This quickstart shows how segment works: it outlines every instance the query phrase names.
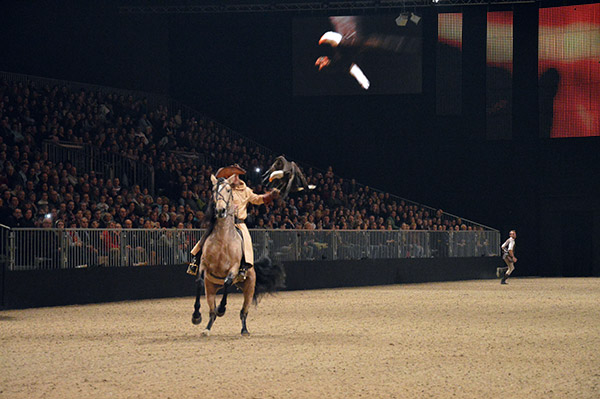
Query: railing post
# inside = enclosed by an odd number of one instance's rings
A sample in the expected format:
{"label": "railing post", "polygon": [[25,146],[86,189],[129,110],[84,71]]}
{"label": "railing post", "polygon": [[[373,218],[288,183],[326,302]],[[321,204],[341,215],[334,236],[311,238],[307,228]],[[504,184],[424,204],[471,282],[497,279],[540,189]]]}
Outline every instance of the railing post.
{"label": "railing post", "polygon": [[16,253],[15,242],[16,244],[15,236],[15,232],[11,230],[10,232],[9,230],[9,270],[14,272],[15,268],[15,259]]}
{"label": "railing post", "polygon": [[66,235],[64,229],[59,229],[60,237],[60,241],[61,255],[60,260],[61,264],[61,268],[63,269],[67,268],[68,244],[66,241]]}
{"label": "railing post", "polygon": [[268,232],[267,230],[263,230],[263,234],[264,256],[270,256],[269,237]]}
{"label": "railing post", "polygon": [[339,232],[337,230],[333,230],[330,234],[332,235],[332,260],[337,260],[338,258],[337,252],[338,236]]}
{"label": "railing post", "polygon": [[497,256],[501,255],[500,254],[500,244],[501,242],[500,233],[499,231],[495,231],[493,234],[494,240],[493,244],[493,254]]}
{"label": "railing post", "polygon": [[294,256],[294,260],[296,261],[298,260],[301,249],[300,245],[299,244],[300,240],[299,239],[300,233],[296,232],[294,235],[294,252],[293,250]]}

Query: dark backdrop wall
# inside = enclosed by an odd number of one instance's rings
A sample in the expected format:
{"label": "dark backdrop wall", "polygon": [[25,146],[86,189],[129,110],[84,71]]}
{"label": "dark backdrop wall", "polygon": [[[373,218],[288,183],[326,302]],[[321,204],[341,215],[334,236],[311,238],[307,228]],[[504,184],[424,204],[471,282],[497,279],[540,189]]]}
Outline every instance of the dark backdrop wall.
{"label": "dark backdrop wall", "polygon": [[117,3],[103,0],[91,2],[49,0],[33,1],[21,1],[7,0],[0,5],[0,37],[2,45],[2,55],[0,59],[0,70],[136,90],[167,93],[169,88],[168,29],[168,18],[163,15],[118,15]]}
{"label": "dark backdrop wall", "polygon": [[[555,264],[557,256],[573,251],[587,251],[566,240],[563,231],[577,231],[578,221],[591,217],[591,225],[584,228],[597,238],[600,232],[598,138],[549,141],[538,139],[537,64],[537,4],[514,5],[513,141],[485,141],[485,8],[469,7],[464,9],[462,106],[463,116],[436,116],[435,111],[435,79],[437,18],[433,8],[421,9],[424,35],[423,93],[418,95],[293,97],[292,92],[292,14],[175,14],[121,15],[110,1],[83,8],[76,2],[10,2],[0,6],[0,32],[4,53],[0,60],[0,70],[10,71],[169,94],[193,106],[234,129],[295,160],[324,169],[331,164],[339,175],[498,228],[505,238],[512,227],[518,230],[519,274],[555,275],[570,274]],[[593,274],[600,275],[599,246],[591,241]],[[585,214],[569,214],[575,208]],[[560,255],[552,251],[561,245]]]}

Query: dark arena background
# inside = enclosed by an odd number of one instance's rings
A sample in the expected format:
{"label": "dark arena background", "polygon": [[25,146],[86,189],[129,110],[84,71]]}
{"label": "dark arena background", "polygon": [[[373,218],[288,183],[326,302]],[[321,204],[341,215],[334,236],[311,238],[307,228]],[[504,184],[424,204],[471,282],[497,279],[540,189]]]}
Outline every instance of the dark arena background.
{"label": "dark arena background", "polygon": [[[339,1],[169,1],[147,0],[53,1],[5,0],[0,9],[0,398],[187,398],[210,395],[217,398],[301,398],[328,397],[596,398],[600,396],[600,161],[600,3],[591,1],[479,0]],[[269,191],[261,176],[280,154],[296,162],[314,188],[265,205],[250,205],[247,220],[256,259],[267,256],[286,270],[286,288],[250,307],[248,339],[239,335],[242,294],[232,293],[227,314],[217,320],[209,338],[191,320],[196,285],[187,271],[191,250],[207,226],[202,222],[211,196],[211,173],[237,162],[248,171],[242,178],[259,195]],[[516,229],[515,270],[501,286],[504,263],[500,247]],[[208,320],[208,307],[203,295],[200,313]]]}

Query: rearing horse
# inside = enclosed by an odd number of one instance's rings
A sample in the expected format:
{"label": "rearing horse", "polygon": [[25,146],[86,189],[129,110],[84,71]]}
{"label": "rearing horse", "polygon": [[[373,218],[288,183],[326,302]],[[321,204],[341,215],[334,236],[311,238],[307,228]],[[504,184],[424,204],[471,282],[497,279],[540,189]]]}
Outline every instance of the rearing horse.
{"label": "rearing horse", "polygon": [[[199,277],[204,271],[204,285],[206,298],[209,308],[209,322],[201,334],[208,336],[216,318],[225,315],[228,291],[233,283],[242,289],[244,300],[240,315],[242,326],[241,335],[249,335],[246,323],[249,305],[252,301],[257,302],[258,296],[262,293],[272,292],[284,287],[285,274],[281,266],[272,264],[268,258],[264,258],[256,262],[253,268],[248,269],[244,277],[238,276],[243,253],[242,248],[242,237],[237,231],[235,226],[232,183],[235,175],[228,179],[218,178],[211,174],[211,180],[213,185],[211,203],[214,210],[214,217],[209,221],[214,224],[213,230],[204,243],[200,264]],[[201,323],[200,304],[200,299],[202,279],[198,279],[196,297],[192,319],[193,324]],[[216,308],[216,293],[222,286],[223,294],[220,304]]]}

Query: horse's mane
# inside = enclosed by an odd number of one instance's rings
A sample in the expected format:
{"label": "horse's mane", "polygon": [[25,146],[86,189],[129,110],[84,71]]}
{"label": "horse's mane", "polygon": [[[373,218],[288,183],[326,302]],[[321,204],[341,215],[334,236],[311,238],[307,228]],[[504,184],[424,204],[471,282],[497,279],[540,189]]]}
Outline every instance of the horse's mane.
{"label": "horse's mane", "polygon": [[213,200],[212,196],[211,196],[205,213],[201,223],[202,227],[206,227],[208,229],[212,230],[216,222],[215,208],[215,204]]}

